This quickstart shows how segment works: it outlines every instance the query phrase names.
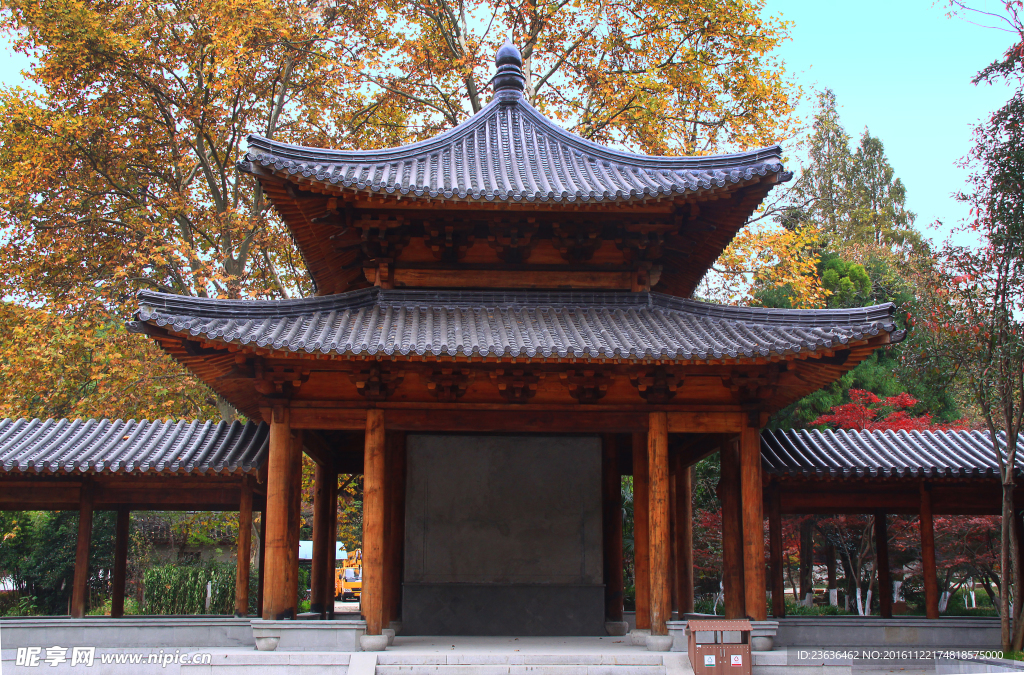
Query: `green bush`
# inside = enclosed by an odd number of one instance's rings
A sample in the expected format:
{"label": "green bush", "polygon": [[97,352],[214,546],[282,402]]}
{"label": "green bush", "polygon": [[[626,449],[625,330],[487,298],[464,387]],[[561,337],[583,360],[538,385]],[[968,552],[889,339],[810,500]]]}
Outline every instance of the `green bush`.
{"label": "green bush", "polygon": [[[145,603],[141,610],[144,614],[172,615],[205,614],[207,583],[210,583],[211,599],[209,614],[233,614],[234,607],[236,567],[233,563],[217,563],[211,562],[189,565],[170,564],[151,568],[145,572],[143,580],[145,597]],[[249,576],[248,614],[257,615],[258,574],[255,568]],[[303,592],[304,584],[308,584],[308,574],[300,570],[299,575],[300,597]]]}

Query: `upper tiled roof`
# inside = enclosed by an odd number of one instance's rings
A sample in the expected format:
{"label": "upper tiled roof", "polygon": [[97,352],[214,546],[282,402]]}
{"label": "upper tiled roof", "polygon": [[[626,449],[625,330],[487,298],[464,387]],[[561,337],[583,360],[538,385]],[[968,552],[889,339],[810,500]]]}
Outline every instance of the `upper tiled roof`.
{"label": "upper tiled roof", "polygon": [[893,322],[892,304],[852,310],[785,310],[741,308],[711,305],[656,293],[639,292],[523,291],[516,292],[383,290],[374,288],[330,296],[280,301],[209,300],[144,291],[139,293],[139,321],[209,340],[293,352],[350,354],[409,354],[603,358],[650,358],[689,361],[783,355],[831,348],[885,333],[894,333],[893,342],[902,338]]}
{"label": "upper tiled roof", "polygon": [[[762,460],[765,471],[770,474],[838,478],[893,477],[956,478],[999,478],[990,433],[977,431],[908,431],[789,430],[785,431],[765,431],[762,435]],[[1017,467],[1024,470],[1024,436],[1018,439]],[[1002,432],[999,436],[1000,449],[1006,450],[1006,435]]]}
{"label": "upper tiled roof", "polygon": [[248,473],[257,471],[266,457],[269,440],[269,427],[264,423],[180,421],[175,422],[96,419],[79,420],[57,419],[2,419],[0,423],[0,470],[7,472],[38,473]]}
{"label": "upper tiled roof", "polygon": [[576,136],[553,123],[525,100],[515,78],[522,79],[521,61],[513,46],[507,45],[499,54],[499,73],[492,102],[456,128],[431,139],[392,149],[360,151],[328,150],[280,143],[255,135],[248,137],[249,149],[238,168],[255,174],[258,168],[334,187],[372,193],[444,200],[572,202],[619,202],[693,194],[720,187],[740,184],[770,175],[785,179],[779,146],[731,155],[696,157],[647,156],[612,149]]}

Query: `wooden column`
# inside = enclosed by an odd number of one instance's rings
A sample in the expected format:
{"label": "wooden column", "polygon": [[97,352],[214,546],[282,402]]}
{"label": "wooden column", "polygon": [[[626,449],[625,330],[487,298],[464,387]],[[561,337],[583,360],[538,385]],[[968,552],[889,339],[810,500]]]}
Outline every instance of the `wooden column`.
{"label": "wooden column", "polygon": [[115,531],[115,539],[114,562],[112,584],[111,617],[116,618],[124,616],[124,607],[130,528],[130,511],[128,507],[122,506],[117,509],[117,515]]}
{"label": "wooden column", "polygon": [[670,493],[667,413],[662,412],[649,413],[648,442],[648,489],[650,506],[648,516],[649,529],[650,607],[652,635],[668,635],[666,622],[671,619],[671,578]]}
{"label": "wooden column", "polygon": [[88,483],[83,483],[81,491],[75,565],[73,579],[70,615],[74,618],[82,618],[85,614],[88,595],[87,583],[89,574],[89,559],[93,513],[94,495],[92,486]]}
{"label": "wooden column", "polygon": [[364,456],[363,535],[362,541],[363,567],[363,576],[361,598],[361,609],[367,625],[366,633],[370,635],[380,635],[384,625],[384,561],[385,469],[386,439],[383,410],[369,409],[367,415]]}
{"label": "wooden column", "polygon": [[238,516],[238,537],[236,555],[236,575],[234,616],[239,617],[244,617],[248,615],[251,549],[252,529],[252,491],[247,478],[243,478],[241,489]]}
{"label": "wooden column", "polygon": [[763,489],[761,475],[761,444],[760,429],[755,426],[748,426],[742,432],[740,441],[741,449],[740,469],[743,531],[744,572],[746,615],[753,620],[767,620],[765,565],[765,554],[763,504]]}
{"label": "wooden column", "polygon": [[[292,619],[296,617],[298,585],[297,537],[300,514],[296,487],[301,479],[301,446],[290,429],[290,412],[287,406],[279,404],[274,407],[270,426],[264,544],[265,548],[265,586],[263,590],[262,618],[266,620]],[[291,547],[294,540],[296,548]]]}
{"label": "wooden column", "polygon": [[257,595],[257,601],[256,605],[258,613],[262,613],[265,576],[266,548],[265,544],[266,540],[266,508],[264,507],[260,517],[258,564]]}
{"label": "wooden column", "polygon": [[772,613],[775,618],[785,617],[785,590],[784,583],[783,550],[780,501],[781,501],[780,489],[777,483],[773,483],[770,488],[768,499],[769,540],[772,598]]}
{"label": "wooden column", "polygon": [[602,434],[602,460],[603,550],[603,578],[605,586],[605,621],[618,622],[623,621],[623,559],[621,478],[618,461],[617,438],[615,434]]}
{"label": "wooden column", "polygon": [[721,468],[719,488],[719,498],[722,504],[722,534],[724,605],[725,617],[731,619],[744,617],[746,606],[745,600],[740,483],[740,445],[738,437],[723,439],[720,449]]}
{"label": "wooden column", "polygon": [[649,505],[648,474],[649,470],[647,454],[648,448],[647,434],[638,432],[632,435],[634,534],[634,564],[635,616],[637,629],[651,629],[650,596],[649,532],[648,521]]}
{"label": "wooden column", "polygon": [[[881,618],[892,618],[892,587],[888,547],[887,514],[883,511],[875,512],[875,522],[874,527],[876,555],[876,563],[878,578],[878,587],[880,611]],[[870,607],[865,611],[870,614]]]}
{"label": "wooden column", "polygon": [[930,619],[939,619],[938,602],[938,591],[935,552],[931,493],[926,483],[921,483],[920,490],[920,527],[922,550],[922,567],[925,589],[926,617]]}
{"label": "wooden column", "polygon": [[311,594],[310,611],[324,616],[328,607],[328,599],[333,600],[333,588],[327,588],[327,562],[330,532],[329,517],[331,505],[329,485],[332,475],[336,481],[333,471],[318,462],[315,466],[314,475],[311,576]]}
{"label": "wooden column", "polygon": [[800,561],[799,574],[800,596],[799,602],[802,604],[806,602],[809,594],[813,595],[813,568],[814,546],[813,538],[815,519],[811,517],[803,520],[800,524]]}
{"label": "wooden column", "polygon": [[675,550],[676,554],[675,563],[676,569],[677,605],[680,621],[685,613],[692,613],[694,609],[693,541],[692,482],[693,470],[692,466],[683,466],[680,460],[675,476],[675,492],[676,496],[675,513],[675,533],[676,541]]}
{"label": "wooden column", "polygon": [[402,566],[404,551],[405,488],[404,479],[406,450],[405,445],[406,437],[404,432],[387,432],[385,496],[385,574],[384,597],[384,627],[388,627],[391,621],[399,619],[401,606]]}
{"label": "wooden column", "polygon": [[338,506],[338,474],[333,460],[330,467],[328,486],[329,493],[328,498],[328,525],[329,533],[328,538],[329,544],[325,574],[326,578],[328,604],[326,610],[326,619],[334,619],[335,615],[336,581],[337,526]]}

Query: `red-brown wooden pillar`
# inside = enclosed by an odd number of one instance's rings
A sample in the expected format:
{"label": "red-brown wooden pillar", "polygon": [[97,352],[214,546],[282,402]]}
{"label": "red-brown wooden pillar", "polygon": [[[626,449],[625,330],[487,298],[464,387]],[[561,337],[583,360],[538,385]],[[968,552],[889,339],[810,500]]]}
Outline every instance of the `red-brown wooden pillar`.
{"label": "red-brown wooden pillar", "polygon": [[744,581],[746,608],[746,616],[754,620],[765,620],[767,616],[766,596],[764,527],[763,508],[763,490],[761,474],[761,447],[760,429],[755,426],[747,426],[740,435],[740,469],[743,539]]}
{"label": "red-brown wooden pillar", "polygon": [[332,478],[336,481],[336,476],[331,468],[316,462],[314,470],[314,479],[311,576],[311,594],[310,611],[325,616],[329,600],[333,600],[333,588],[328,587],[327,571],[330,530],[330,483]]}
{"label": "red-brown wooden pillar", "polygon": [[650,602],[649,526],[648,517],[649,511],[648,450],[647,433],[634,433],[632,439],[634,534],[634,566],[635,620],[637,629],[651,629]]}
{"label": "red-brown wooden pillar", "polygon": [[720,449],[720,460],[721,466],[719,490],[719,498],[722,504],[722,537],[724,604],[725,618],[744,618],[746,606],[745,600],[742,525],[740,482],[740,447],[739,436],[723,439]]}
{"label": "red-brown wooden pillar", "polygon": [[785,596],[783,558],[783,549],[781,519],[781,498],[780,489],[777,483],[772,483],[768,496],[769,543],[772,599],[772,613],[775,618],[785,617]]}
{"label": "red-brown wooden pillar", "polygon": [[264,544],[265,548],[265,586],[263,590],[262,618],[267,620],[296,619],[298,587],[298,567],[297,546],[299,518],[299,496],[297,488],[301,480],[301,441],[294,436],[290,426],[290,412],[288,406],[279,404],[274,407],[270,426]]}
{"label": "red-brown wooden pillar", "polygon": [[83,482],[81,489],[75,566],[73,575],[72,596],[70,615],[74,618],[82,618],[85,614],[88,595],[87,583],[89,574],[89,556],[90,550],[94,499],[93,486],[87,482]]}
{"label": "red-brown wooden pillar", "polygon": [[605,586],[605,621],[618,622],[623,621],[623,558],[621,478],[618,460],[617,438],[615,434],[603,434],[602,439],[603,457],[602,461],[603,523],[603,578]]}
{"label": "red-brown wooden pillar", "polygon": [[384,563],[385,473],[386,437],[383,410],[369,409],[367,415],[364,456],[363,535],[362,547],[363,561],[363,576],[361,596],[361,609],[367,625],[366,633],[370,635],[380,635],[384,625]]}
{"label": "red-brown wooden pillar", "polygon": [[920,527],[922,550],[922,568],[925,590],[926,618],[939,619],[938,602],[938,591],[934,539],[932,504],[930,489],[926,484],[921,483],[920,490]]}
{"label": "red-brown wooden pillar", "polygon": [[236,554],[236,576],[234,616],[239,617],[248,616],[250,568],[252,529],[252,491],[247,478],[244,478],[240,490],[240,499],[238,517],[238,536]]}
{"label": "red-brown wooden pillar", "polygon": [[671,619],[672,586],[671,579],[670,493],[667,412],[649,412],[648,443],[648,490],[650,507],[648,515],[649,531],[650,602],[651,630],[653,635],[668,635],[666,621]]}
{"label": "red-brown wooden pillar", "polygon": [[338,507],[338,475],[333,460],[330,466],[328,485],[328,539],[329,545],[325,571],[327,590],[326,618],[331,620],[335,618],[336,582],[337,525]]}
{"label": "red-brown wooden pillar", "polygon": [[385,564],[384,607],[383,626],[387,627],[391,621],[400,619],[401,607],[402,566],[404,550],[405,489],[404,479],[406,448],[406,436],[404,432],[387,432],[386,438],[385,497]]}
{"label": "red-brown wooden pillar", "polygon": [[115,530],[115,543],[112,585],[111,612],[113,618],[123,617],[125,594],[128,550],[130,529],[130,511],[128,507],[122,506],[117,509],[117,514]]}
{"label": "red-brown wooden pillar", "polygon": [[[887,618],[892,618],[892,602],[893,598],[888,547],[887,516],[884,511],[877,511],[875,515],[874,529],[879,593],[880,617]],[[870,614],[870,606],[865,611]]]}
{"label": "red-brown wooden pillar", "polygon": [[684,466],[680,462],[675,475],[675,486],[676,502],[675,506],[676,568],[677,606],[680,620],[685,613],[692,613],[694,609],[693,541],[692,482],[693,470],[692,466]]}

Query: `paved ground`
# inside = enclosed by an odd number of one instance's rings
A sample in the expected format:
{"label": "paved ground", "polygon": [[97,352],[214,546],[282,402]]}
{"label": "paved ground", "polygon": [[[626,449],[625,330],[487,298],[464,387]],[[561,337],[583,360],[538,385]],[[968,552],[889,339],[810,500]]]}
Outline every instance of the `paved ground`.
{"label": "paved ground", "polygon": [[468,636],[448,637],[426,636],[397,636],[388,651],[397,651],[413,653],[432,653],[455,652],[469,654],[491,654],[508,653],[541,654],[596,654],[633,653],[647,653],[645,648],[632,645],[628,637],[482,637]]}

